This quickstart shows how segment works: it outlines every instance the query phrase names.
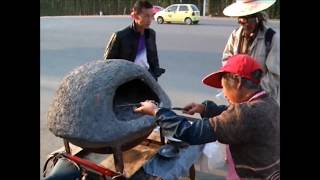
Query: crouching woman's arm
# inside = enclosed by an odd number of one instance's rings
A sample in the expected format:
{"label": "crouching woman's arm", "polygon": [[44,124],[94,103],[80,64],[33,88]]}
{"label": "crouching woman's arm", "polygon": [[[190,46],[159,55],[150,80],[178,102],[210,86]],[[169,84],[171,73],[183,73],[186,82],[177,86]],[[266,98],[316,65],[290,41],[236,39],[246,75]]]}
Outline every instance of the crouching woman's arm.
{"label": "crouching woman's arm", "polygon": [[157,124],[161,127],[162,127],[162,131],[165,137],[166,136],[171,136],[175,138],[179,139],[192,145],[203,144],[216,141],[216,137],[214,133],[214,131],[207,118],[206,118],[202,120],[196,121],[191,124],[187,119],[181,116],[176,115],[174,112],[166,108],[162,108],[157,111],[156,116],[155,114]]}

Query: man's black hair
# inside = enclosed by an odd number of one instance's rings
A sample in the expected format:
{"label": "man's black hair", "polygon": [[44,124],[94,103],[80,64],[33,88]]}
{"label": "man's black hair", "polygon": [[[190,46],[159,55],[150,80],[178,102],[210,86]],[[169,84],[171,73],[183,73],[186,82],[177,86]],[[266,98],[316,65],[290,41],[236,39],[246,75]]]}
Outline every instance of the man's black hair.
{"label": "man's black hair", "polygon": [[138,2],[137,0],[133,6],[132,10],[138,12],[136,13],[140,13],[141,12],[143,8],[148,9],[153,8],[153,5],[149,2],[146,0],[138,0]]}

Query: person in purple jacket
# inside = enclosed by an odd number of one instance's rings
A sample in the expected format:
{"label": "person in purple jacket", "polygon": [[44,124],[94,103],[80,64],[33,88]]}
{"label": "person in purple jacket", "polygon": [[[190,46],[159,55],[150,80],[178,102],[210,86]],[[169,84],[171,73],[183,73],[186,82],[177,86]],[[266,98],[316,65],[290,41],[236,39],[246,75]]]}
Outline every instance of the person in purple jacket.
{"label": "person in purple jacket", "polygon": [[125,28],[112,34],[112,35],[105,49],[104,56],[104,60],[107,61],[110,59],[124,59],[132,62],[148,70],[156,81],[165,71],[166,69],[160,68],[157,48],[156,43],[156,33],[150,26],[153,20],[153,5],[149,2],[145,0],[137,0],[134,5],[132,9],[131,15],[133,19],[132,24]]}

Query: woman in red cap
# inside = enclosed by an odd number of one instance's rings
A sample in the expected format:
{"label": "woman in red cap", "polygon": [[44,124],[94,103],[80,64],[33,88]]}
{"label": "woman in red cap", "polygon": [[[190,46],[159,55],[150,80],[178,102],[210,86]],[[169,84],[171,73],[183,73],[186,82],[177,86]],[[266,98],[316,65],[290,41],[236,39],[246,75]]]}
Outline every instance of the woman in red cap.
{"label": "woman in red cap", "polygon": [[[277,32],[272,28],[267,25],[267,15],[264,11],[273,5],[277,0],[235,0],[237,1],[228,6],[223,11],[224,15],[232,17],[237,17],[240,26],[231,33],[223,52],[222,63],[224,65],[230,56],[238,54],[247,54],[255,58],[262,67],[264,71],[264,75],[261,81],[261,85],[264,90],[280,104],[280,49],[279,32]],[[227,153],[228,171],[227,180],[237,180],[239,179],[236,174],[234,168],[234,164],[229,150],[227,146]]]}
{"label": "woman in red cap", "polygon": [[209,75],[203,79],[203,83],[209,86],[217,88],[222,88],[223,92],[230,104],[228,107],[222,105],[218,106],[214,102],[210,101],[200,104],[192,103],[184,107],[184,113],[191,114],[198,113],[202,116],[203,120],[191,123],[183,117],[176,115],[171,109],[157,107],[152,101],[141,102],[141,106],[134,111],[154,116],[157,123],[163,128],[163,133],[191,144],[203,144],[216,141],[229,145],[234,161],[236,171],[240,178],[269,179],[267,180],[280,179],[280,129],[279,118],[280,108],[276,101],[260,87],[260,82],[263,72],[261,66],[257,63],[255,59],[247,55],[236,55],[229,58],[227,62],[220,70]]}

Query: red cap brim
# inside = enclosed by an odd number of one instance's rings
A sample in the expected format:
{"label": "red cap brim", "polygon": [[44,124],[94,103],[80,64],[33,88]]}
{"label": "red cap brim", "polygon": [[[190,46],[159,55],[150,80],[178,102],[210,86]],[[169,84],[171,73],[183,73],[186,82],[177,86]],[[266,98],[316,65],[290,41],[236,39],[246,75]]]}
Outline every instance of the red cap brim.
{"label": "red cap brim", "polygon": [[217,88],[222,88],[221,81],[221,77],[224,72],[225,71],[220,70],[220,71],[215,72],[208,75],[202,80],[203,83],[209,86]]}

